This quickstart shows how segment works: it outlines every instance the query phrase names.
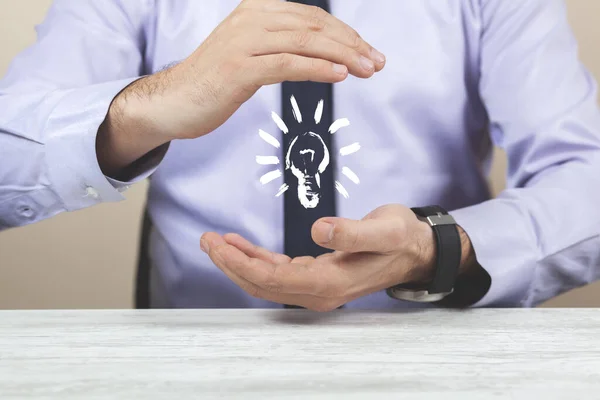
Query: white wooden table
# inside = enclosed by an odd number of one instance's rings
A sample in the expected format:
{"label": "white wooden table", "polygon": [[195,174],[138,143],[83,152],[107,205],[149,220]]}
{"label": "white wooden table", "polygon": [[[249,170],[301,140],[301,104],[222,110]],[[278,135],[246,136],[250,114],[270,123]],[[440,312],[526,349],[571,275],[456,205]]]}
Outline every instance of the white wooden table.
{"label": "white wooden table", "polygon": [[600,309],[535,309],[531,310],[508,310],[365,312],[340,311],[329,314],[317,314],[302,310],[91,311],[0,311],[0,399],[23,398],[149,399],[220,398],[262,399],[266,398],[289,399],[325,398],[346,399],[474,399],[497,398],[540,399],[563,398],[600,398]]}

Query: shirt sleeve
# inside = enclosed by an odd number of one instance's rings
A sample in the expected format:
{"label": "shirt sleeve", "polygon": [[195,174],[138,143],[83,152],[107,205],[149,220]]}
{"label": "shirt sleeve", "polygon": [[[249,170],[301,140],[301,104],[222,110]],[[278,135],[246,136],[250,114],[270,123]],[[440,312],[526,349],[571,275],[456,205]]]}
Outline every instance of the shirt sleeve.
{"label": "shirt sleeve", "polygon": [[452,214],[470,237],[479,263],[491,276],[491,288],[475,306],[532,306],[568,290],[588,283],[600,277],[600,115],[596,101],[597,95],[596,83],[579,61],[577,45],[567,20],[565,4],[560,0],[531,0],[525,1],[481,0],[482,24],[480,78],[480,94],[489,114],[492,140],[505,150],[508,156],[507,189],[496,199],[464,209],[455,210]]}
{"label": "shirt sleeve", "polygon": [[[143,51],[145,44],[145,22],[151,10],[150,1],[135,1],[55,0],[45,20],[37,29],[37,42],[14,59],[0,87],[0,229],[28,224],[50,217],[63,211],[73,211],[105,201],[117,201],[123,198],[121,193],[131,182],[111,182],[100,172],[95,149],[96,135],[114,97],[125,87],[140,76],[144,71]],[[149,169],[133,181],[143,179],[153,170]]]}

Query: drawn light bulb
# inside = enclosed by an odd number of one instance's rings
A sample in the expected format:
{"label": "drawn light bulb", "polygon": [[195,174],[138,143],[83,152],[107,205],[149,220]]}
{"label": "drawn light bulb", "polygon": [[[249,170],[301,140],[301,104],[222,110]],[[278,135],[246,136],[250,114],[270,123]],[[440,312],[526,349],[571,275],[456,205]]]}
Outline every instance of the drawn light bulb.
{"label": "drawn light bulb", "polygon": [[330,163],[330,156],[329,151],[323,140],[319,135],[312,132],[306,132],[299,135],[290,143],[286,157],[286,169],[290,169],[293,174],[298,180],[298,188],[297,192],[300,203],[306,208],[314,208],[319,204],[320,198],[320,174],[324,172]]}
{"label": "drawn light bulb", "polygon": [[[318,206],[320,199],[320,176],[326,169],[330,163],[330,155],[329,150],[320,136],[312,132],[306,132],[293,139],[286,151],[285,170],[290,170],[298,181],[298,187],[297,194],[300,202],[306,208],[314,208]],[[282,176],[283,171],[279,166],[261,175],[259,180],[261,184],[265,185],[276,180]],[[256,155],[256,162],[261,165],[278,165],[282,162],[278,156],[270,155]],[[268,144],[277,149],[281,147],[280,140],[259,128],[259,137]],[[335,134],[341,129],[350,125],[348,118],[340,118],[331,124],[326,134]],[[358,152],[361,148],[360,143],[356,142],[339,149],[339,155],[344,157]],[[283,134],[287,135],[290,131],[287,125],[277,113],[273,111],[270,116]],[[295,97],[291,96],[290,101],[295,121],[299,124],[303,123],[302,115]],[[358,186],[360,182],[359,178],[349,167],[342,165],[341,173]],[[323,115],[324,101],[320,100],[317,105],[314,115],[315,124],[319,127]],[[349,198],[349,193],[339,180],[334,180],[335,189],[345,198]],[[290,189],[290,182],[283,182],[274,197],[280,197]]]}

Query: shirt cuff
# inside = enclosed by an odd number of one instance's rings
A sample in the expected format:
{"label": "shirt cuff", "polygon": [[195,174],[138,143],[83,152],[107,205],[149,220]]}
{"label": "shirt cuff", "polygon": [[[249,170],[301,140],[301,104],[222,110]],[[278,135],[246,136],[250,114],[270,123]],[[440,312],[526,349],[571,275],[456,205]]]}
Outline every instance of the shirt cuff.
{"label": "shirt cuff", "polygon": [[151,176],[155,172],[170,146],[170,142],[155,149],[128,167],[123,173],[121,177],[123,179],[118,179],[106,176],[107,179],[116,190],[122,193],[127,190],[130,186]]}
{"label": "shirt cuff", "polygon": [[491,278],[491,286],[487,292],[473,307],[495,306],[506,307],[522,306],[533,279],[536,260],[536,241],[525,222],[529,219],[512,199],[497,198],[477,205],[457,210],[450,213],[454,218],[459,226],[466,232],[470,239],[478,262],[487,272]]}
{"label": "shirt cuff", "polygon": [[[105,118],[113,99],[137,77],[123,80],[90,86],[69,91],[64,96],[53,111],[46,125],[45,159],[51,186],[60,198],[66,210],[73,211],[104,202],[111,202],[123,200],[123,196],[118,189],[128,186],[127,182],[111,182],[102,172],[97,160],[96,147],[96,138],[98,130]],[[153,171],[147,170],[145,176],[149,175]]]}

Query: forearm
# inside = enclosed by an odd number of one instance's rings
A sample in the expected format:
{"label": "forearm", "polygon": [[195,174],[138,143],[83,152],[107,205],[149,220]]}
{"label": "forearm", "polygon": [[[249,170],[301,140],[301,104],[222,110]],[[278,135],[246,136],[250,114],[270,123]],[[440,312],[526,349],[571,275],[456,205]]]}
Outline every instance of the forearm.
{"label": "forearm", "polygon": [[540,0],[521,2],[487,0],[482,3],[481,14],[482,26],[478,84],[480,95],[488,115],[490,136],[494,143],[505,150],[508,158],[507,189],[495,199],[451,212],[455,219],[469,235],[478,261],[491,277],[491,288],[475,306],[533,306],[561,292],[586,283],[592,275],[589,271],[597,265],[600,215],[596,210],[600,201],[600,115],[598,111],[596,83],[580,62],[572,30],[569,25],[564,2]]}
{"label": "forearm", "polygon": [[[469,235],[477,261],[491,276],[490,290],[474,305],[481,306],[533,306],[557,294],[589,282],[599,254],[598,247],[594,250],[593,242],[598,243],[600,215],[594,211],[600,201],[600,183],[596,172],[600,166],[597,151],[589,151],[583,162],[575,161],[549,169],[530,181],[528,187],[508,189],[497,198],[474,206],[452,212],[453,216]],[[473,276],[476,269],[464,276]]]}
{"label": "forearm", "polygon": [[156,85],[154,77],[150,78],[146,77],[136,81],[126,88],[113,100],[106,117],[99,129],[96,140],[96,151],[99,165],[105,175],[117,179],[125,179],[130,166],[151,152],[164,150],[159,148],[169,143],[170,139],[160,133],[153,124],[153,118],[158,118],[158,115],[152,115],[152,102],[160,101],[160,94],[156,95],[154,100],[150,94],[150,85]]}

